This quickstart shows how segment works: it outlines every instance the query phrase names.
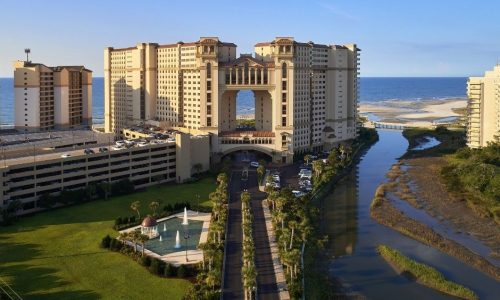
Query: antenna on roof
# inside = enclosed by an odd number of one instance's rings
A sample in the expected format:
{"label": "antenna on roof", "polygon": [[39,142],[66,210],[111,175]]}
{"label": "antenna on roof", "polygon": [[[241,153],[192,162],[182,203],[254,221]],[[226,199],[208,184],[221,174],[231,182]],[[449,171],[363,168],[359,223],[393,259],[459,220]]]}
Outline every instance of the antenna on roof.
{"label": "antenna on roof", "polygon": [[29,55],[31,51],[30,48],[25,48],[24,51],[26,54],[26,62],[29,62]]}

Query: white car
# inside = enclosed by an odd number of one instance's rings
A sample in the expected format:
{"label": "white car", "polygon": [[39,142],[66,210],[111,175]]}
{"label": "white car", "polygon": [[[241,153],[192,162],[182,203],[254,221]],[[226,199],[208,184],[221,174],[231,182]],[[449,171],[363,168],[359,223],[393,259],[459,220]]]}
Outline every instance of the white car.
{"label": "white car", "polygon": [[250,166],[253,167],[258,168],[259,167],[259,163],[255,161],[251,161],[253,162],[250,162]]}
{"label": "white car", "polygon": [[124,149],[124,146],[120,146],[117,145],[113,146],[110,148],[113,150],[120,150]]}
{"label": "white car", "polygon": [[125,146],[125,141],[116,141],[115,144],[116,146],[121,147]]}
{"label": "white car", "polygon": [[139,147],[143,147],[148,145],[148,143],[144,141],[140,141],[142,142],[138,142],[137,145]]}
{"label": "white car", "polygon": [[304,192],[296,190],[293,190],[292,192],[295,197],[298,198],[304,196],[305,194]]}
{"label": "white car", "polygon": [[272,178],[274,182],[280,182],[280,176],[278,175],[273,175]]}
{"label": "white car", "polygon": [[61,158],[67,158],[71,157],[71,155],[67,153],[63,154],[62,153]]}

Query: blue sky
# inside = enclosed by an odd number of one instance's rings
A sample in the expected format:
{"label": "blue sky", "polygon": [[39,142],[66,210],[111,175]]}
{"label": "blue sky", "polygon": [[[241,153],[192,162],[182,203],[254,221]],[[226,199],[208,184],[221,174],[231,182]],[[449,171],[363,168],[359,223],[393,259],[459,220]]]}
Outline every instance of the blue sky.
{"label": "blue sky", "polygon": [[498,16],[500,1],[490,0],[473,1],[467,0],[421,0],[417,1],[389,0],[356,0],[260,1],[212,1],[88,0],[84,1],[56,0],[0,0],[0,77],[12,77],[12,61],[24,58],[24,48],[30,47],[32,60],[50,65],[83,64],[94,71],[94,76],[103,76],[103,49],[107,46],[122,47],[134,45],[139,42],[174,43],[178,41],[195,41],[201,36],[219,36],[222,40],[237,43],[240,54],[252,52],[255,42],[271,40],[274,36],[294,36],[296,40],[330,44],[356,43],[362,49],[361,76],[461,76],[480,75],[500,60],[500,23]]}

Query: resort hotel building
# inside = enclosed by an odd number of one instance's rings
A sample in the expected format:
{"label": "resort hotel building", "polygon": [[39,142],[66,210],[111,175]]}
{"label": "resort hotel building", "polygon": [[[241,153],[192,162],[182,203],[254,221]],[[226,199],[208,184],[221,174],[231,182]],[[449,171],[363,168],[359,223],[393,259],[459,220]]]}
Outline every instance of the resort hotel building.
{"label": "resort hotel building", "polygon": [[496,65],[492,71],[487,71],[483,77],[470,77],[467,86],[468,99],[467,114],[467,145],[472,148],[478,148],[487,146],[488,142],[499,141],[500,137],[500,65]]}
{"label": "resort hotel building", "polygon": [[65,66],[49,67],[39,63],[33,63],[29,61],[16,61],[14,65],[15,121],[15,129],[22,131],[47,131],[52,130],[88,127],[92,125],[92,72],[82,66]]}
{"label": "resort hotel building", "polygon": [[[213,163],[231,152],[242,150],[253,150],[268,154],[274,162],[291,163],[295,154],[329,149],[337,144],[357,137],[359,48],[355,45],[327,45],[298,42],[290,37],[277,37],[273,41],[255,44],[254,53],[237,56],[237,45],[223,42],[216,37],[202,37],[196,42],[161,45],[154,43],[143,43],[127,48],[105,48],[104,53],[105,101],[105,132],[124,136],[123,129],[140,124],[153,124],[161,128],[182,128],[189,131],[208,134],[210,138],[210,155]],[[250,130],[241,130],[237,125],[236,98],[240,90],[252,90],[255,100],[255,126]]]}

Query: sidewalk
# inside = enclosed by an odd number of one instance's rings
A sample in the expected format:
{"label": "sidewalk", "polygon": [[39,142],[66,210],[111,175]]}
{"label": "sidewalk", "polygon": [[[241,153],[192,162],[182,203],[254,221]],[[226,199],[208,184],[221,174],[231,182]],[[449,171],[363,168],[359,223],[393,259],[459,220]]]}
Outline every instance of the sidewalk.
{"label": "sidewalk", "polygon": [[279,252],[276,240],[270,212],[269,207],[265,199],[262,203],[267,231],[268,232],[269,244],[270,245],[274,271],[279,292],[279,298],[282,300],[286,300],[290,299],[290,296],[287,287],[286,279],[283,268],[279,258]]}

